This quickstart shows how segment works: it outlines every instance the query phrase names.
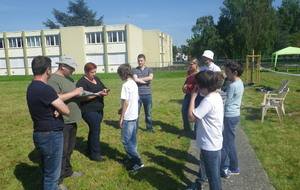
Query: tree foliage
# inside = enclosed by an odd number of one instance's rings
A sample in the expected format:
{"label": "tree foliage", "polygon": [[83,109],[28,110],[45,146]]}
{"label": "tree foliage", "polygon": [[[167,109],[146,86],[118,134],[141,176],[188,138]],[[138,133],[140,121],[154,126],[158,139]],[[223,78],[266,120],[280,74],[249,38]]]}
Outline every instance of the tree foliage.
{"label": "tree foliage", "polygon": [[256,53],[265,56],[269,56],[273,51],[291,45],[300,45],[299,41],[300,31],[300,0],[283,0],[281,7],[279,7],[277,11],[272,5],[273,0],[224,0],[219,19],[217,25],[215,25],[212,16],[207,16],[201,17],[196,20],[196,24],[192,28],[193,35],[192,38],[187,40],[188,44],[185,51],[190,53],[188,55],[199,57],[205,49],[210,49],[214,51],[216,56],[220,58],[245,58],[246,55],[251,53],[253,48]]}
{"label": "tree foliage", "polygon": [[61,26],[65,27],[68,26],[98,26],[103,24],[103,18],[104,16],[99,17],[101,18],[96,19],[96,15],[97,13],[90,10],[89,9],[87,5],[84,1],[85,0],[76,0],[76,3],[69,1],[69,4],[67,13],[61,12],[54,8],[52,12],[56,20],[56,22],[53,21],[49,19],[43,23],[45,26],[51,29],[58,28]]}
{"label": "tree foliage", "polygon": [[191,39],[187,40],[190,50],[189,54],[193,57],[200,58],[204,50],[207,49],[217,50],[220,46],[221,42],[216,26],[214,24],[213,17],[211,16],[207,16],[203,17],[197,18],[196,25],[193,26],[192,31],[194,33]]}
{"label": "tree foliage", "polygon": [[280,49],[289,45],[295,46],[300,45],[300,37],[299,39],[300,33],[300,0],[283,0],[281,6],[279,7],[277,12],[278,22],[279,23],[278,28],[279,34],[277,38],[276,45],[277,46],[279,50]]}

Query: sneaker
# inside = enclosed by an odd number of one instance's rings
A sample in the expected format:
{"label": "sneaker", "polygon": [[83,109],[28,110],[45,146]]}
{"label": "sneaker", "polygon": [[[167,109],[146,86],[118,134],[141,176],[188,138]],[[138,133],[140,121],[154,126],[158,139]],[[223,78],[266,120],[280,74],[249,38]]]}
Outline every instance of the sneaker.
{"label": "sneaker", "polygon": [[134,164],[132,168],[127,171],[129,172],[133,172],[138,170],[142,168],[143,166],[144,168],[144,164],[142,163],[140,164]]}
{"label": "sneaker", "polygon": [[240,170],[238,169],[236,170],[229,170],[229,174],[232,175],[239,175],[240,174]]}
{"label": "sneaker", "polygon": [[83,173],[79,172],[73,172],[73,174],[69,177],[79,177],[85,175]]}
{"label": "sneaker", "polygon": [[203,189],[203,185],[199,183],[193,183],[190,187],[185,190],[202,190]]}
{"label": "sneaker", "polygon": [[224,169],[226,170],[221,170],[220,172],[220,176],[223,178],[227,179],[230,178],[230,173],[229,169]]}
{"label": "sneaker", "polygon": [[65,185],[61,184],[59,184],[57,189],[60,190],[68,190],[68,189]]}

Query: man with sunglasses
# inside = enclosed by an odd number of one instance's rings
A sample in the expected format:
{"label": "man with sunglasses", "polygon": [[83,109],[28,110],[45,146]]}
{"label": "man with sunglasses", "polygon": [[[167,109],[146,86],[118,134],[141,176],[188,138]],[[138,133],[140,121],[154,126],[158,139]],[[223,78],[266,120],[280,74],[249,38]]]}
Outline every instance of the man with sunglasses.
{"label": "man with sunglasses", "polygon": [[62,159],[62,163],[61,174],[59,184],[59,188],[64,190],[68,189],[62,184],[64,178],[69,177],[76,177],[81,176],[84,174],[79,172],[74,172],[70,161],[71,159],[71,155],[75,147],[77,128],[77,122],[82,119],[80,110],[79,105],[79,100],[78,96],[82,94],[83,90],[83,87],[76,88],[76,84],[75,84],[73,79],[70,77],[75,70],[78,66],[73,58],[69,56],[61,56],[59,62],[56,62],[59,66],[57,71],[51,75],[51,76],[48,80],[48,85],[52,86],[58,95],[67,105],[70,111],[68,115],[63,116],[64,121],[64,125],[65,125],[63,130],[64,142]]}

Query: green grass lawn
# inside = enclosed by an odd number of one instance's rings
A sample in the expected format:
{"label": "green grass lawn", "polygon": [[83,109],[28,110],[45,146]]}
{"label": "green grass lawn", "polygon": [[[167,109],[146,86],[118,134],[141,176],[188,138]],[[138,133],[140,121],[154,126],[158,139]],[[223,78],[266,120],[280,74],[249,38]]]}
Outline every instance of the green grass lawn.
{"label": "green grass lawn", "polygon": [[[84,121],[79,122],[76,148],[73,154],[72,161],[75,170],[86,173],[82,178],[67,178],[64,183],[70,189],[105,189],[109,190],[118,189],[184,189],[183,183],[186,179],[183,173],[189,144],[189,137],[181,131],[182,127],[181,112],[180,112],[183,95],[181,88],[185,78],[185,71],[155,71],[152,84],[153,98],[153,118],[155,134],[145,132],[144,116],[141,112],[140,127],[138,135],[138,147],[146,168],[134,173],[127,173],[125,167],[118,162],[125,154],[120,138],[120,131],[118,127],[118,118],[117,111],[120,106],[120,93],[122,82],[116,74],[102,74],[98,75],[111,92],[105,99],[104,119],[102,124],[101,139],[101,147],[107,161],[103,163],[92,162],[85,156],[88,128]],[[299,100],[300,88],[300,78],[283,76],[270,73],[261,72],[261,82],[245,88],[245,92],[242,107],[241,125],[246,132],[252,145],[276,189],[281,190],[298,188],[300,179],[300,104]],[[26,89],[33,76],[11,76],[9,77],[0,77],[0,86],[1,94],[0,111],[1,115],[0,140],[1,151],[0,158],[0,189],[20,190],[18,189],[35,190],[41,188],[41,180],[38,154],[34,149],[32,138],[32,122],[29,115],[26,103]],[[262,85],[277,88],[285,79],[290,79],[290,90],[286,102],[286,108],[285,125],[280,125],[275,111],[268,111],[263,125],[260,121],[260,103],[263,98],[263,93],[254,90]],[[82,75],[74,75],[76,82]]]}

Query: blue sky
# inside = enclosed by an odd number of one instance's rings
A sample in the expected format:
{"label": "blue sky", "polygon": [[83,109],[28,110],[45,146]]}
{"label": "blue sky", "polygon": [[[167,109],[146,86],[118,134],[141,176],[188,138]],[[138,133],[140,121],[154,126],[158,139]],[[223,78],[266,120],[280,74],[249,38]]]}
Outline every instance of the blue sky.
{"label": "blue sky", "polygon": [[[130,23],[144,30],[148,30],[157,29],[170,35],[173,39],[173,44],[179,46],[186,44],[186,40],[192,37],[191,27],[195,24],[197,18],[204,16],[211,15],[213,16],[216,22],[220,14],[220,9],[223,5],[223,0],[85,0],[85,1],[90,9],[97,12],[97,17],[104,15],[104,24],[107,25],[123,24]],[[53,8],[63,12],[67,11],[68,4],[69,0],[0,0],[0,32],[30,31],[35,30],[46,29],[42,22],[47,20],[47,18],[55,21],[52,12]],[[281,5],[281,0],[275,0],[274,7],[277,7]]]}

